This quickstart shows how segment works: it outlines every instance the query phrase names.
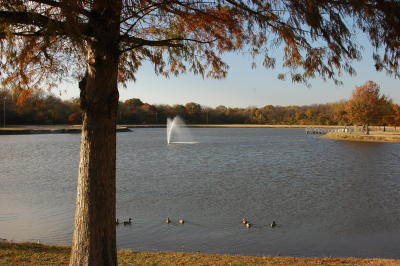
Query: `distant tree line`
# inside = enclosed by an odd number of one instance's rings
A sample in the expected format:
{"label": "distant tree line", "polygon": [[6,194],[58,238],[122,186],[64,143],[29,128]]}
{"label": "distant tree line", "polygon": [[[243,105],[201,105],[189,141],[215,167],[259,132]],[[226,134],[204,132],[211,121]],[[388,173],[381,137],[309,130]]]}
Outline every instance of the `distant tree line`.
{"label": "distant tree line", "polygon": [[[119,102],[118,124],[165,124],[168,117],[180,116],[189,124],[283,124],[292,125],[296,124],[305,125],[340,125],[363,124],[384,126],[385,125],[400,126],[400,106],[393,103],[387,96],[379,94],[379,88],[374,82],[368,82],[362,86],[356,88],[351,99],[332,103],[303,106],[279,106],[267,105],[263,107],[232,108],[221,105],[214,108],[203,106],[197,103],[191,102],[184,105],[154,105],[143,103],[140,99],[134,98]],[[16,101],[8,91],[2,90],[0,94],[1,104],[1,125],[3,125],[3,102],[5,98],[6,124],[11,125],[38,124],[80,124],[81,120],[80,104],[78,99],[66,100],[41,92],[35,93],[28,98],[23,105],[18,105]],[[374,88],[373,92],[375,96],[359,92],[361,88]]]}
{"label": "distant tree line", "polygon": [[21,97],[14,95],[8,90],[0,90],[1,127],[4,123],[4,117],[7,125],[40,125],[63,124],[75,124],[81,122],[81,113],[78,99],[67,100],[63,100],[53,95],[44,93],[42,90],[31,94],[30,96],[23,99],[23,104],[20,103]]}

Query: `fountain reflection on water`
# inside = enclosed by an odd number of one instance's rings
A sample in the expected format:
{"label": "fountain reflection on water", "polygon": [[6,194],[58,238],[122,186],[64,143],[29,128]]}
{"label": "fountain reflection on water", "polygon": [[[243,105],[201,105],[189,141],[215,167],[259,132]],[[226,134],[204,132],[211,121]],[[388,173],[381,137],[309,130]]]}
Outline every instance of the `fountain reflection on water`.
{"label": "fountain reflection on water", "polygon": [[171,118],[167,118],[167,144],[194,144],[199,143],[194,141],[190,133],[183,120],[178,116],[177,116],[172,119]]}
{"label": "fountain reflection on water", "polygon": [[[399,144],[348,142],[329,141],[305,135],[303,129],[235,128],[188,128],[194,139],[200,141],[199,145],[166,144],[165,128],[139,128],[132,132],[117,134],[117,215],[122,221],[132,217],[135,222],[131,227],[117,227],[117,248],[149,251],[200,252],[265,256],[270,255],[318,257],[368,257],[400,258],[398,250],[400,243],[400,169],[397,164],[400,157]],[[0,135],[0,238],[18,241],[26,241],[65,245],[71,244],[76,188],[76,167],[79,161],[79,136],[74,134],[43,135]],[[249,230],[239,223],[244,216],[254,225]],[[272,229],[268,224],[275,220],[281,227]],[[183,140],[175,137],[173,129],[170,142]],[[184,226],[179,226],[178,220],[182,216],[185,220]],[[169,225],[163,221],[167,216],[173,221]]]}

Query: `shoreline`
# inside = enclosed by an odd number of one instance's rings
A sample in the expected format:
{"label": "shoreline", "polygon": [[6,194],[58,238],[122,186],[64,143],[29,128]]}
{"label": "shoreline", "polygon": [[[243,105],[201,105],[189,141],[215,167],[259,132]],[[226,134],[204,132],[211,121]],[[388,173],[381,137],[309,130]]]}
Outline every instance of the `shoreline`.
{"label": "shoreline", "polygon": [[[0,128],[0,135],[14,135],[37,134],[59,134],[68,133],[66,134],[81,133],[81,125],[15,125],[17,126],[12,126]],[[345,126],[335,125],[282,125],[260,124],[187,124],[186,127],[189,128],[293,128],[304,129],[308,128],[311,129],[315,128],[322,129],[343,129]],[[127,132],[132,131],[129,129],[146,128],[166,128],[166,124],[125,124],[123,125],[117,125],[117,132]],[[373,126],[369,128],[371,129],[380,130],[384,127]],[[385,127],[389,130],[393,131],[395,127]]]}
{"label": "shoreline", "polygon": [[[335,129],[354,128],[354,126],[334,125],[307,125],[293,124],[295,125],[281,124],[278,125],[274,124],[186,124],[185,127],[192,128],[295,128],[304,129],[308,128],[319,129]],[[125,124],[120,126],[125,126],[129,128],[166,128],[166,124],[145,124],[141,125],[137,124]],[[384,126],[370,126],[369,128],[373,130],[383,130]],[[386,126],[386,129],[393,131],[395,130],[395,126]],[[396,127],[396,132],[400,132],[400,128]]]}
{"label": "shoreline", "polygon": [[[127,250],[118,250],[118,264],[120,265],[391,265],[400,265],[400,260],[396,259],[368,258],[336,257],[301,257],[267,256],[248,256],[220,254],[202,253],[176,252],[154,252]],[[33,243],[0,242],[0,265],[67,265],[69,261],[70,251],[70,246],[65,246],[48,245]]]}
{"label": "shoreline", "polygon": [[372,132],[371,131],[369,135],[359,132],[352,132],[348,133],[342,132],[329,132],[319,138],[327,139],[343,141],[349,141],[368,142],[391,143],[400,143],[400,133],[386,132]]}
{"label": "shoreline", "polygon": [[[377,126],[370,126],[371,131],[369,136],[359,132],[329,132],[319,137],[319,138],[336,140],[355,141],[374,142],[399,143],[400,141],[400,130],[394,127],[386,127],[387,132],[383,132],[383,127]],[[81,125],[20,125],[11,127],[0,128],[0,135],[23,135],[46,134],[77,134],[81,132]],[[344,126],[332,125],[294,125],[246,124],[187,124],[187,128],[263,128],[276,129],[282,128],[303,129],[319,129],[323,130],[336,129],[344,129]],[[139,124],[129,124],[125,125],[117,125],[116,132],[130,132],[135,129],[146,128],[166,128],[166,124]],[[346,127],[350,129],[355,127]]]}
{"label": "shoreline", "polygon": [[[42,125],[38,126],[18,126],[12,127],[0,128],[0,135],[17,135],[38,134],[72,134],[81,133],[81,125],[55,125],[53,126]],[[132,131],[128,127],[124,126],[117,126],[116,131],[119,132],[127,132]]]}

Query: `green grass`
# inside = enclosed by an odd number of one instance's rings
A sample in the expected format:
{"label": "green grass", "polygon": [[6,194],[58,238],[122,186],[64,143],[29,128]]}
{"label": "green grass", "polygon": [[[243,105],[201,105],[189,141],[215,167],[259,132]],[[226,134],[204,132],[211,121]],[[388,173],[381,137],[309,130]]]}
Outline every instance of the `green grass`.
{"label": "green grass", "polygon": [[[139,252],[126,250],[118,251],[118,259],[119,265],[215,265],[309,265],[396,265],[400,265],[400,260],[385,259],[331,258],[305,258],[283,257],[267,257],[224,255],[193,253],[169,252]],[[13,265],[67,265],[69,260],[70,247],[64,246],[53,246],[30,243],[18,243],[0,242],[0,265],[4,266]]]}

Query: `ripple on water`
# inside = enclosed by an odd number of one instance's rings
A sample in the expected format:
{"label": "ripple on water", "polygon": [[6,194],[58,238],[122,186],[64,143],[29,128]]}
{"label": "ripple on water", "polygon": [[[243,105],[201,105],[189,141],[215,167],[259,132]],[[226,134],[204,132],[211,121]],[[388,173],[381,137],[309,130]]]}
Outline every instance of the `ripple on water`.
{"label": "ripple on water", "polygon": [[[400,244],[400,171],[397,166],[400,155],[399,145],[389,144],[354,143],[322,140],[306,134],[300,129],[270,129],[196,128],[190,130],[196,145],[166,145],[164,129],[138,129],[129,133],[118,134],[117,175],[117,216],[121,221],[133,217],[133,224],[129,226],[118,225],[117,230],[118,247],[140,250],[184,251],[257,255],[328,256],[400,257],[396,249]],[[75,199],[77,166],[79,154],[79,135],[0,136],[0,146],[5,156],[0,157],[0,223],[0,237],[17,240],[39,240],[45,243],[69,244],[71,239]],[[248,218],[254,227],[246,229],[240,222],[243,217]],[[280,226],[272,229],[266,225],[276,220]],[[163,222],[168,216],[173,221],[170,225]],[[185,225],[177,224],[180,217],[185,219]]]}

